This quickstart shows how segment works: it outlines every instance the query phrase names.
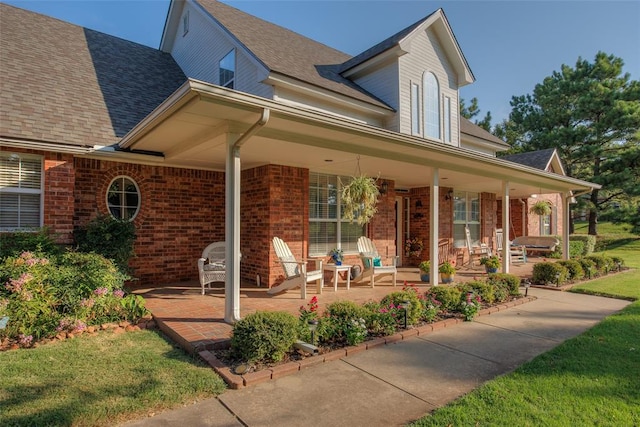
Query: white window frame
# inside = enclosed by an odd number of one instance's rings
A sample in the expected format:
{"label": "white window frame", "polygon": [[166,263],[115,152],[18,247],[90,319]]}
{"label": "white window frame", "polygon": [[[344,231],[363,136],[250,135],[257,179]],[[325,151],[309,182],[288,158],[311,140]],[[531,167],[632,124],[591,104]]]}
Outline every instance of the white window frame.
{"label": "white window frame", "polygon": [[424,131],[424,136],[435,139],[441,140],[441,122],[440,99],[440,92],[438,79],[433,72],[425,71],[423,75],[423,101]]}
{"label": "white window frame", "polygon": [[448,96],[444,96],[443,108],[444,110],[443,114],[444,126],[444,140],[447,144],[452,142],[451,127],[451,98]]}
{"label": "white window frame", "polygon": [[420,87],[417,83],[411,82],[410,85],[410,91],[411,113],[411,131],[412,135],[417,136],[421,136],[422,134],[421,128],[420,97]]}
{"label": "white window frame", "polygon": [[[361,236],[365,235],[365,227],[349,223],[351,222],[342,218],[341,207],[341,182],[346,183],[351,178],[314,172],[310,172],[309,189],[309,256],[326,256],[332,248],[342,248],[345,254],[357,254],[356,239],[351,242],[351,248],[343,247],[343,228],[356,228],[360,227],[360,233],[354,233],[353,236]],[[329,241],[323,242],[313,241],[319,236],[314,236],[312,230],[315,224],[320,224],[318,223],[335,224],[335,241]],[[318,211],[316,204],[325,205],[325,199],[320,197],[313,200],[314,194],[318,195],[319,191],[326,192],[326,205],[325,207],[327,215],[323,217],[314,217],[314,212]],[[321,184],[325,183],[326,187],[319,185],[314,188],[314,183],[318,183],[319,180]]]}
{"label": "white window frame", "polygon": [[[141,202],[142,197],[140,189],[136,181],[132,177],[125,175],[119,175],[110,182],[105,195],[105,201],[110,215],[115,219],[122,220],[133,221],[140,212]],[[135,186],[137,198],[137,203],[135,207],[135,212],[131,218],[123,216],[123,213],[134,207],[126,204],[126,193],[124,184],[118,194],[120,200],[119,204],[115,205],[109,201],[109,196],[111,192],[111,186],[118,180],[127,180],[131,181]],[[112,207],[120,209],[120,217],[116,216],[112,210]]]}
{"label": "white window frame", "polygon": [[[236,49],[234,48],[229,51],[219,62],[218,66],[219,72],[219,85],[231,89],[235,89],[235,85],[237,64]],[[228,59],[233,54],[233,68],[231,69],[223,68],[223,63],[230,62]],[[231,72],[232,76],[223,80],[223,69]]]}
{"label": "white window frame", "polygon": [[[18,195],[17,223],[14,225],[0,227],[0,231],[6,232],[17,231],[28,231],[43,226],[44,210],[44,179],[43,156],[22,153],[0,152],[0,157],[3,161],[0,164],[0,196],[7,195]],[[22,211],[19,207],[22,196],[37,196],[38,202],[38,224],[23,225],[21,219],[22,215]],[[33,186],[26,186],[20,185],[24,182],[32,182],[35,180],[23,179],[23,174],[34,173],[39,174],[38,184],[38,188],[33,188]],[[18,177],[13,176],[13,170],[8,168],[3,170],[2,165],[5,162],[18,162]],[[40,164],[39,171],[28,171],[23,166],[23,161],[36,162]],[[0,197],[0,217],[2,215],[3,209]],[[17,182],[17,186],[10,184],[12,180]]]}
{"label": "white window frame", "polygon": [[189,14],[189,10],[187,10],[184,14],[182,19],[183,29],[183,36],[185,36],[189,31],[189,27],[190,23],[189,21],[190,19]]}
{"label": "white window frame", "polygon": [[[481,202],[480,193],[476,192],[458,191],[454,191],[453,221],[454,243],[454,247],[459,248],[466,247],[466,237],[464,229],[468,227],[470,231],[471,241],[473,245],[479,245],[481,238]],[[464,203],[463,214],[464,218],[457,217],[462,211],[455,209],[461,201]],[[474,200],[478,201],[474,206]]]}

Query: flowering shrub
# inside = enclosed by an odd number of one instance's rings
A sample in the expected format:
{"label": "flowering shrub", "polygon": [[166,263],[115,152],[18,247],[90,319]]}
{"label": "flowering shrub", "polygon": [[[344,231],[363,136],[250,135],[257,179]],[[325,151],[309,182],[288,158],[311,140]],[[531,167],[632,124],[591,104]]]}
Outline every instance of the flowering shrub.
{"label": "flowering shrub", "polygon": [[463,314],[465,321],[472,321],[477,314],[481,306],[481,299],[479,295],[475,295],[471,292],[466,294],[466,298],[460,303],[460,312]]}
{"label": "flowering shrub", "polygon": [[337,301],[327,306],[324,316],[326,318],[325,323],[328,323],[323,330],[325,334],[332,331],[332,335],[319,334],[321,340],[323,340],[327,343],[345,343],[349,345],[354,345],[364,341],[367,335],[366,319],[370,316],[367,309],[351,301]]}
{"label": "flowering shrub", "polygon": [[70,332],[74,330],[83,330],[87,325],[98,324],[108,321],[125,320],[136,321],[147,314],[143,299],[135,295],[128,295],[121,289],[126,277],[119,272],[112,262],[99,255],[70,252],[60,256],[47,257],[41,254],[26,251],[15,257],[7,257],[0,266],[0,317],[8,316],[8,321],[5,329],[0,329],[0,338],[7,338],[24,346],[29,346],[39,339],[52,337],[61,332]]}
{"label": "flowering shrub", "polygon": [[441,309],[442,304],[432,295],[425,295],[423,302],[423,306],[421,318],[428,323],[432,323],[436,318]]}

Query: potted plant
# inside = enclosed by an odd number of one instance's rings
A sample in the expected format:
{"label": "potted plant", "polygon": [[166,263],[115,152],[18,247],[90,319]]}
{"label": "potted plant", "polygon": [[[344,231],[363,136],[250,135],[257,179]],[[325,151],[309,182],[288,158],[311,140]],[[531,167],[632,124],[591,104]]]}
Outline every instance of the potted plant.
{"label": "potted plant", "polygon": [[367,224],[377,211],[376,205],[378,200],[379,192],[375,179],[365,175],[361,175],[356,177],[352,177],[351,181],[342,187],[342,201],[343,205],[342,210],[343,218],[352,222],[356,222],[360,225]]}
{"label": "potted plant", "polygon": [[419,267],[418,265],[420,272],[420,278],[422,282],[429,282],[430,277],[429,272],[430,274],[430,261],[426,260],[428,261],[424,261],[420,262]]}
{"label": "potted plant", "polygon": [[444,283],[453,283],[455,275],[455,271],[454,262],[445,261],[444,263],[440,265],[438,269],[440,274],[441,280]]}
{"label": "potted plant", "polygon": [[332,259],[336,265],[341,265],[343,260],[343,253],[342,249],[338,248],[335,248],[330,251],[330,255]]}
{"label": "potted plant", "polygon": [[498,257],[498,256],[493,255],[493,256],[486,257],[482,257],[480,260],[480,264],[485,266],[485,269],[487,273],[496,273],[500,267],[500,261]]}
{"label": "potted plant", "polygon": [[532,205],[529,211],[530,213],[542,216],[550,215],[551,213],[551,206],[549,202],[547,201],[538,201]]}

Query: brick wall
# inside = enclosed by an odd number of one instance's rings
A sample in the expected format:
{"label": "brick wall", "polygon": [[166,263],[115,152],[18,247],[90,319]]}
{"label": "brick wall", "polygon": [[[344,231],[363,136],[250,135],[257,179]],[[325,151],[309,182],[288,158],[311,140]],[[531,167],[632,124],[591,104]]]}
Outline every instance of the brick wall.
{"label": "brick wall", "polygon": [[279,165],[266,165],[242,172],[241,218],[241,248],[243,255],[242,278],[254,282],[259,274],[262,286],[272,287],[283,279],[283,273],[270,240],[275,236],[282,238],[287,244],[296,258],[306,258],[308,253],[308,212],[309,170]]}
{"label": "brick wall", "polygon": [[115,177],[123,175],[130,177],[137,183],[141,194],[140,210],[134,221],[137,237],[135,244],[136,257],[130,262],[136,277],[146,284],[197,279],[197,260],[203,250],[210,242],[224,240],[224,172],[217,172],[112,162],[91,159],[75,158],[75,225],[83,225],[99,214],[107,214],[106,193],[110,184]]}
{"label": "brick wall", "polygon": [[[431,258],[429,243],[431,214],[430,207],[430,199],[431,187],[412,188],[409,193],[410,201],[410,219],[411,237],[418,237],[423,240],[424,248],[420,256],[409,257],[405,257],[405,266],[416,266],[423,260],[427,260]],[[447,199],[447,194],[451,189],[447,187],[439,187],[439,221],[438,219],[439,234],[438,239],[448,239],[451,243],[453,240],[453,199]]]}

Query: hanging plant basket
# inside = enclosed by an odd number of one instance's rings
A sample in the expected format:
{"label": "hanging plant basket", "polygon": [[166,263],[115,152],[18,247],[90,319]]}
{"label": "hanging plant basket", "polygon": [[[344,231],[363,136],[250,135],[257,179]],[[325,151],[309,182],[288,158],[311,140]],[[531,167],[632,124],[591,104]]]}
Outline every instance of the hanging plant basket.
{"label": "hanging plant basket", "polygon": [[549,202],[545,201],[538,201],[532,205],[529,211],[532,214],[534,214],[542,216],[550,215],[551,213],[551,206]]}
{"label": "hanging plant basket", "polygon": [[343,206],[342,210],[343,218],[361,225],[367,224],[377,211],[377,206],[378,197],[380,193],[376,185],[376,179],[363,175],[352,177],[352,180],[342,188],[342,198]]}

